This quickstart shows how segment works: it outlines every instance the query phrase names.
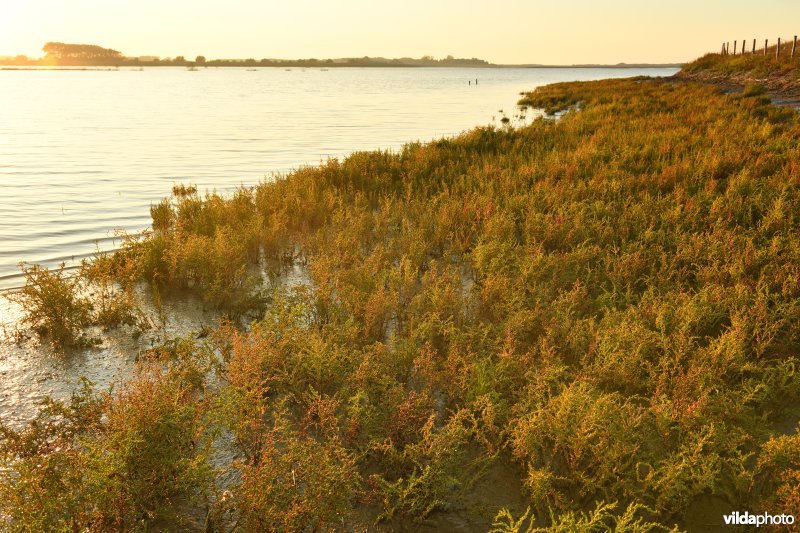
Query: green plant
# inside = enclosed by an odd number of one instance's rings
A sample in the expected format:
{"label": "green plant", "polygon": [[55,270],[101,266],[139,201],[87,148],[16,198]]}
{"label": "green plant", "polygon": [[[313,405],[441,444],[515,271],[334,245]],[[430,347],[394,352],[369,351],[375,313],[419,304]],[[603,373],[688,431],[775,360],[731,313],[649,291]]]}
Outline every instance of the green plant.
{"label": "green plant", "polygon": [[60,269],[52,270],[36,265],[20,264],[27,282],[20,291],[9,293],[9,299],[19,304],[24,309],[23,323],[32,328],[41,337],[45,337],[58,349],[74,346],[85,346],[93,343],[93,339],[88,338],[83,331],[90,321],[91,302],[83,295],[83,280],[79,277],[70,277],[63,271],[64,265]]}
{"label": "green plant", "polygon": [[87,381],[69,404],[49,401],[35,420],[19,431],[0,425],[0,455],[3,467],[0,471],[0,520],[10,530],[66,530],[85,529],[121,530],[140,529],[157,520],[178,526],[187,518],[178,512],[182,504],[206,497],[210,493],[211,469],[207,462],[208,438],[202,387],[207,371],[192,351],[184,348],[176,359],[161,349],[152,351],[141,364],[137,376],[113,393],[94,393]]}
{"label": "green plant", "polygon": [[[226,467],[227,487],[200,486],[212,497],[210,524],[217,528],[310,529],[381,518],[393,526],[431,519],[481,497],[480,485],[511,464],[502,484],[515,508],[529,507],[536,519],[500,514],[494,527],[503,531],[658,530],[661,524],[690,526],[692,505],[701,497],[743,508],[753,503],[796,510],[797,484],[794,435],[786,435],[786,420],[796,420],[800,385],[796,354],[800,341],[800,179],[800,129],[795,111],[772,106],[761,96],[726,95],[715,88],[673,80],[634,79],[550,85],[523,95],[523,104],[563,112],[558,120],[537,120],[525,128],[478,128],[455,138],[406,145],[400,152],[361,152],[223,196],[179,188],[153,210],[154,230],[126,238],[120,251],[94,262],[98,275],[124,294],[141,281],[151,284],[161,298],[186,288],[223,310],[247,308],[258,318],[249,325],[234,319],[212,332],[209,348],[181,340],[160,348],[145,372],[118,396],[102,396],[106,420],[73,440],[51,472],[73,463],[97,481],[70,501],[43,491],[43,517],[58,507],[102,510],[103,521],[128,524],[163,511],[156,502],[189,499],[188,481],[203,478],[204,434],[220,435],[242,460]],[[737,73],[747,66],[709,56],[697,64]],[[496,506],[464,509],[489,528]],[[27,478],[46,454],[8,468]],[[267,297],[256,299],[259,266],[269,273]],[[54,477],[52,487],[79,484],[64,473]],[[293,290],[281,286],[285,272],[303,282]],[[170,436],[166,442],[148,443],[140,435]],[[8,496],[10,514],[24,501]]]}
{"label": "green plant", "polygon": [[553,524],[547,527],[534,527],[534,518],[530,513],[530,508],[517,520],[507,509],[503,509],[496,515],[490,533],[565,533],[578,531],[585,532],[648,533],[663,531],[678,532],[676,527],[670,528],[655,522],[646,521],[641,515],[652,512],[646,507],[639,504],[630,504],[621,515],[613,513],[617,507],[617,503],[598,503],[594,510],[587,513],[569,513],[559,518],[551,517]]}
{"label": "green plant", "polygon": [[762,85],[756,84],[751,84],[746,86],[743,92],[743,96],[747,97],[751,97],[760,96],[767,93],[767,88]]}
{"label": "green plant", "polygon": [[228,498],[219,501],[216,515],[221,524],[228,510],[232,513],[233,521],[230,527],[233,531],[266,531],[313,530],[339,522],[347,514],[360,483],[354,456],[339,443],[335,422],[325,417],[326,402],[319,398],[309,413],[322,408],[316,432],[308,425],[301,429],[295,427],[280,408],[275,411],[273,422],[251,418],[249,423],[263,425],[257,445],[258,453],[245,461],[237,462],[232,466],[238,473],[240,482],[231,488]]}

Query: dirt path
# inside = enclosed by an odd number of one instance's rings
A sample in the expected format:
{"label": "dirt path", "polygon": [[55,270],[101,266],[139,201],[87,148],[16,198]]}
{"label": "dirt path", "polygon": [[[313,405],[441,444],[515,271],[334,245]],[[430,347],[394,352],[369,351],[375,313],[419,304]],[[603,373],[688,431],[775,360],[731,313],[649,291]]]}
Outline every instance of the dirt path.
{"label": "dirt path", "polygon": [[800,81],[780,77],[758,78],[745,74],[739,74],[730,76],[706,71],[693,73],[679,72],[673,76],[674,80],[693,81],[720,87],[728,91],[737,92],[742,90],[749,85],[761,85],[767,88],[768,94],[774,104],[792,106],[800,111]]}

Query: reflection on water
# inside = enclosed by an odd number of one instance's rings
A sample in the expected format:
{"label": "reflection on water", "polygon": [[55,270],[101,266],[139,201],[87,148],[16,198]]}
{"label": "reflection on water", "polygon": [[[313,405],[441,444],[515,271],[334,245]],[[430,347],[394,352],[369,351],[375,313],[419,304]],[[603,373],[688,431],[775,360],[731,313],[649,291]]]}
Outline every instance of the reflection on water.
{"label": "reflection on water", "polygon": [[276,172],[365,149],[398,148],[406,141],[433,139],[514,116],[517,93],[554,81],[645,75],[671,75],[675,69],[327,69],[204,69],[190,73],[180,68],[157,68],[140,71],[0,71],[0,289],[20,285],[17,264],[22,260],[51,266],[83,257],[99,249],[113,249],[113,229],[140,230],[149,224],[149,205],[168,194],[174,182],[192,182],[201,190],[227,191],[242,184],[254,184]]}
{"label": "reflection on water", "polygon": [[[20,309],[6,299],[0,299],[0,315],[6,323],[3,333],[5,337],[0,345],[0,378],[2,382],[0,389],[0,421],[13,427],[19,427],[32,417],[43,400],[48,397],[67,401],[71,393],[79,388],[81,377],[85,377],[94,383],[98,390],[106,390],[113,382],[127,378],[133,369],[137,355],[158,340],[197,331],[202,323],[213,322],[218,318],[215,314],[204,310],[197,299],[185,297],[166,303],[164,311],[167,319],[160,329],[136,338],[127,327],[116,328],[102,334],[103,344],[95,348],[69,350],[65,353],[56,353],[46,344],[42,344],[32,337],[16,344],[10,337],[13,333],[13,319],[20,313]],[[91,333],[100,334],[98,329]]]}
{"label": "reflection on water", "polygon": [[[20,427],[33,417],[44,399],[48,397],[64,401],[80,388],[81,378],[85,377],[95,384],[96,390],[107,390],[112,384],[128,380],[135,368],[135,363],[139,354],[151,347],[177,337],[199,334],[203,327],[215,327],[222,316],[219,312],[206,308],[198,297],[187,293],[162,297],[160,314],[152,305],[152,296],[144,285],[137,292],[137,299],[142,308],[154,321],[155,327],[139,336],[134,328],[123,326],[103,332],[100,328],[91,328],[90,335],[102,339],[101,346],[82,349],[69,349],[64,353],[58,353],[34,336],[26,337],[19,343],[15,337],[21,331],[17,326],[23,310],[17,305],[0,296],[0,414],[0,422],[13,427]],[[282,287],[286,289],[310,283],[308,272],[301,265],[293,265],[280,271],[280,276],[270,275],[264,270],[261,274],[267,289]]]}

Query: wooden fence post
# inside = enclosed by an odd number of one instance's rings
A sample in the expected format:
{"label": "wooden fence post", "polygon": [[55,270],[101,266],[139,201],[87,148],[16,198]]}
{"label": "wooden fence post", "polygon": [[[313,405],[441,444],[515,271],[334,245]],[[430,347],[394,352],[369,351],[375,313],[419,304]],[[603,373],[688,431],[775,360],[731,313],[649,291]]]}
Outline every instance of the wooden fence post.
{"label": "wooden fence post", "polygon": [[756,51],[756,39],[753,39],[752,52],[753,55],[755,55]]}
{"label": "wooden fence post", "polygon": [[765,56],[767,55],[768,41],[768,39],[765,39],[764,53],[762,54]]}
{"label": "wooden fence post", "polygon": [[734,56],[737,55],[737,45],[738,41],[735,40],[734,43],[734,50],[733,54]]}
{"label": "wooden fence post", "polygon": [[797,44],[797,37],[795,34],[794,38],[791,55],[791,59],[794,59],[795,55],[796,48]]}
{"label": "wooden fence post", "polygon": [[776,59],[779,59],[780,49],[781,41],[780,36],[777,40],[776,53]]}

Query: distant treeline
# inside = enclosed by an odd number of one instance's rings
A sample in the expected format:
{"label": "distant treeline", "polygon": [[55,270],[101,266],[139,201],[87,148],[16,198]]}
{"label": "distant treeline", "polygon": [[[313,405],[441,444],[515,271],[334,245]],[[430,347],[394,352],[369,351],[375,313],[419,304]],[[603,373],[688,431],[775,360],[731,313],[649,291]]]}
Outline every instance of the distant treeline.
{"label": "distant treeline", "polygon": [[436,59],[432,56],[424,56],[418,59],[408,57],[392,59],[366,56],[357,58],[321,59],[312,58],[308,59],[219,59],[207,60],[205,56],[197,56],[193,59],[182,56],[171,58],[161,58],[153,56],[127,57],[118,51],[94,45],[47,42],[42,49],[46,55],[39,59],[32,58],[22,55],[14,57],[0,57],[0,65],[29,66],[96,66],[100,67],[117,66],[209,66],[217,67],[238,66],[300,67],[432,67],[438,66],[471,67],[493,66],[486,61],[476,58],[467,59],[448,56],[442,59]]}

